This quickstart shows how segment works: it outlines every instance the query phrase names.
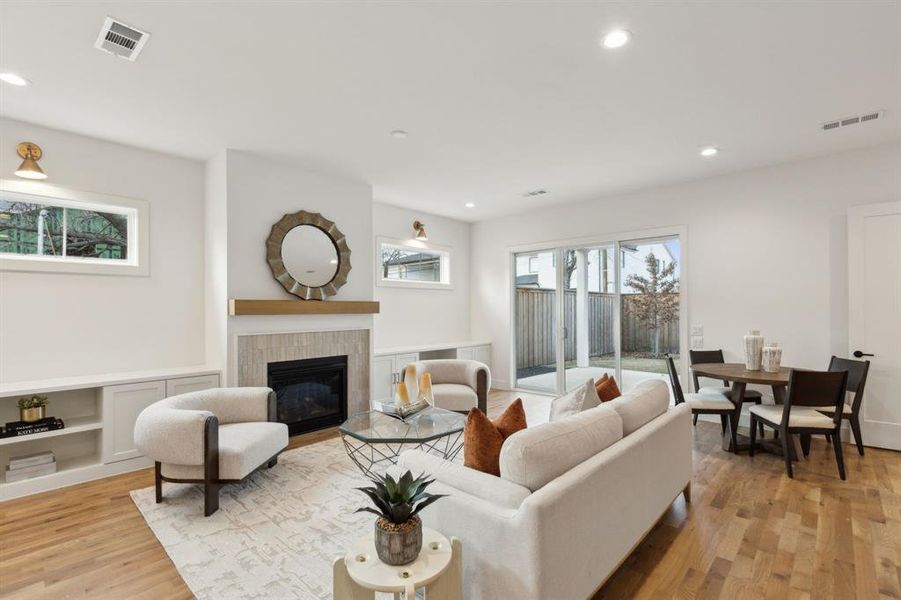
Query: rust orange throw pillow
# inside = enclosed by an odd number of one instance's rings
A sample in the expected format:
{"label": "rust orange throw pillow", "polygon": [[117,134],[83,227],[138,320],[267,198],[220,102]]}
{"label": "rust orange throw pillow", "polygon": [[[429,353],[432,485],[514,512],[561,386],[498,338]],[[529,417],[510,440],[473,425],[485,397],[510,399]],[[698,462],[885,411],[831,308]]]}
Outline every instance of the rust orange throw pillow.
{"label": "rust orange throw pillow", "polygon": [[512,434],[527,427],[526,418],[521,399],[517,399],[507,407],[499,417],[492,421],[479,408],[472,408],[468,414],[464,430],[464,466],[499,476],[499,457],[503,441]]}
{"label": "rust orange throw pillow", "polygon": [[615,378],[609,377],[605,374],[603,378],[596,384],[596,389],[601,402],[606,402],[615,399],[621,395],[620,391],[616,383]]}

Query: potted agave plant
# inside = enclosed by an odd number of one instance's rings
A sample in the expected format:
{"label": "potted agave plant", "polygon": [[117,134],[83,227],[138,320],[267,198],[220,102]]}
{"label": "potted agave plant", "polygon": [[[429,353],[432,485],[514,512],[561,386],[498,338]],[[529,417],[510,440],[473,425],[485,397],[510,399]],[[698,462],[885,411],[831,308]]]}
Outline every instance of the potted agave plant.
{"label": "potted agave plant", "polygon": [[48,397],[35,395],[29,398],[22,398],[18,400],[18,405],[20,416],[20,420],[26,422],[33,422],[38,421],[46,417],[46,406],[48,402]]}
{"label": "potted agave plant", "polygon": [[360,508],[356,512],[371,512],[379,517],[375,522],[375,546],[379,559],[386,564],[397,566],[412,563],[418,556],[422,546],[422,523],[418,513],[427,506],[446,495],[440,494],[432,494],[425,491],[426,487],[435,481],[424,474],[416,478],[407,470],[397,481],[389,475],[374,475],[370,478],[374,486],[357,488],[371,499],[376,508],[368,506]]}

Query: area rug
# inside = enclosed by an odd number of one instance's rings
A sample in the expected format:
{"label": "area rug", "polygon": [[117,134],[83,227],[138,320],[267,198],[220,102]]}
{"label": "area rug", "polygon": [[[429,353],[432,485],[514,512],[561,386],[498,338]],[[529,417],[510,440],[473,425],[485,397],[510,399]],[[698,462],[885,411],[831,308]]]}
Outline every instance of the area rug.
{"label": "area rug", "polygon": [[338,438],[284,452],[276,467],[257,472],[241,484],[224,486],[221,491],[219,512],[204,519],[202,490],[199,486],[164,483],[164,503],[155,504],[153,487],[131,492],[132,498],[192,592],[200,599],[324,599],[332,597],[332,563],[355,540],[372,528],[373,517],[366,513],[354,514],[354,510],[367,502],[365,495],[353,489],[368,482],[347,456]]}

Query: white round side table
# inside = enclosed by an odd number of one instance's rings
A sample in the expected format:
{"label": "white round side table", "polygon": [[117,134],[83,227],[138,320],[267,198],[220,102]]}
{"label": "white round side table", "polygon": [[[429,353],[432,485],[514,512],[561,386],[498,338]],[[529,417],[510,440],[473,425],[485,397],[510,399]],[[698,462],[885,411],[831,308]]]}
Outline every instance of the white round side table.
{"label": "white round side table", "polygon": [[403,592],[408,600],[414,600],[416,588],[425,587],[428,600],[462,600],[462,544],[458,538],[450,539],[429,527],[423,527],[423,543],[421,552],[415,561],[407,565],[393,566],[381,562],[377,556],[372,533],[356,541],[345,556],[336,559],[333,566],[333,592],[335,600],[372,600],[376,591],[394,593],[397,598]]}

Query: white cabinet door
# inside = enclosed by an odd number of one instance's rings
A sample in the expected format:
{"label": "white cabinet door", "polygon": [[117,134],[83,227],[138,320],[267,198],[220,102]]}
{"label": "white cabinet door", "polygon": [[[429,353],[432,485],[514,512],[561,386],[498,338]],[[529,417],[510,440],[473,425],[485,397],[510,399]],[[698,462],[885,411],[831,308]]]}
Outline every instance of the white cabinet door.
{"label": "white cabinet door", "polygon": [[166,397],[169,397],[185,393],[219,387],[219,378],[218,374],[213,374],[194,377],[189,377],[166,380]]}
{"label": "white cabinet door", "polygon": [[395,372],[399,373],[405,368],[407,364],[418,361],[419,357],[418,353],[410,353],[404,354],[395,355],[395,363],[394,368]]}
{"label": "white cabinet door", "polygon": [[471,347],[460,347],[462,348],[457,348],[456,353],[458,360],[474,360],[474,349]]}
{"label": "white cabinet door", "polygon": [[390,355],[386,356],[376,356],[373,360],[373,373],[374,379],[373,400],[380,402],[389,402],[393,397],[394,356]]}
{"label": "white cabinet door", "polygon": [[104,387],[102,395],[103,401],[103,416],[102,457],[104,464],[133,458],[142,456],[134,444],[134,427],[137,416],[147,406],[166,397],[166,380],[146,382]]}
{"label": "white cabinet door", "polygon": [[481,362],[489,366],[490,369],[491,361],[491,345],[485,345],[483,346],[477,346],[472,348],[473,354],[473,360]]}

